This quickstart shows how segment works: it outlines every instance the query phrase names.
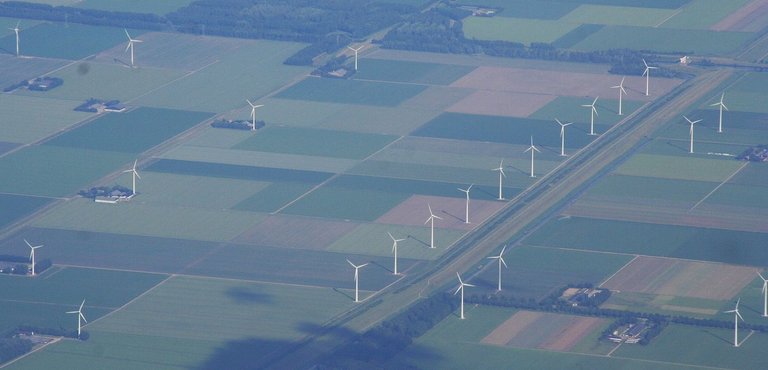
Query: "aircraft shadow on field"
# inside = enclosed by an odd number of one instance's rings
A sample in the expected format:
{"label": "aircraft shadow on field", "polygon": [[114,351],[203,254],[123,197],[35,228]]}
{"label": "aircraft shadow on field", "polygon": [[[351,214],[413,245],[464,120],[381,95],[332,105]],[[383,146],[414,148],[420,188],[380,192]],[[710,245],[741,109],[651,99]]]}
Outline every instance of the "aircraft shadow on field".
{"label": "aircraft shadow on field", "polygon": [[[230,341],[215,349],[212,355],[195,370],[230,369],[254,369],[275,366],[279,360],[289,358],[294,350],[299,349],[298,342],[283,340],[271,340],[256,337]],[[350,342],[360,335],[356,332],[339,326],[325,327],[309,322],[298,322],[295,327],[302,338],[306,335],[324,335],[331,340],[339,342]],[[411,344],[407,351],[398,352],[399,363],[407,363],[413,360],[426,361],[436,361],[442,357],[438,352],[418,344]],[[390,357],[382,357],[383,353],[377,357],[375,353],[364,353],[357,351],[350,351],[350,347],[340,349],[343,357],[366,356],[366,360],[361,358],[356,360],[367,363],[382,364],[388,361]],[[320,364],[326,365],[330,368],[337,368],[341,365],[334,366],[336,358],[333,353],[324,352],[313,354]],[[381,343],[383,347],[389,343]]]}
{"label": "aircraft shadow on field", "polygon": [[257,292],[243,287],[233,287],[226,291],[227,296],[233,299],[240,304],[263,304],[272,302],[272,296],[261,292]]}

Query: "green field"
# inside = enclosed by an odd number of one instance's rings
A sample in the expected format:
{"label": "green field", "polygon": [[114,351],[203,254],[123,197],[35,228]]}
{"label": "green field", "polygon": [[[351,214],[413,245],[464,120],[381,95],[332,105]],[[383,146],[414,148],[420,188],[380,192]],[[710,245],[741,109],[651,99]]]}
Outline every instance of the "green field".
{"label": "green field", "polygon": [[[522,246],[507,249],[504,258],[508,268],[502,270],[502,284],[506,293],[516,297],[541,299],[553,291],[569,284],[590,283],[597,285],[622,267],[631,260],[632,256],[615,254],[611,255],[569,250],[560,250]],[[480,288],[495,291],[498,283],[498,265],[496,261],[485,260],[483,270],[472,282]]]}
{"label": "green field", "polygon": [[662,24],[663,27],[678,29],[684,28],[707,29],[719,21],[748,3],[750,0],[738,0],[725,2],[716,0],[692,0],[678,13]]}
{"label": "green field", "polygon": [[[662,295],[634,292],[623,291],[619,292],[613,292],[610,298],[604,303],[603,308],[607,308],[640,312],[659,313],[669,315],[683,315],[693,317],[723,319],[719,315],[725,302],[707,299],[690,297],[680,297],[668,295]],[[732,304],[729,300],[728,304]]]}
{"label": "green field", "polygon": [[[24,41],[20,48],[22,55],[48,58],[78,60],[96,54],[101,51],[126,41],[123,29],[119,28],[85,25],[77,23],[49,23],[45,22],[20,31],[20,37]],[[8,35],[0,39],[0,48],[7,50],[15,50],[15,36]],[[142,32],[135,30],[130,30],[132,36],[137,37]]]}
{"label": "green field", "polygon": [[622,175],[652,177],[684,180],[718,182],[723,181],[736,171],[745,163],[733,160],[703,158],[692,156],[674,156],[650,154],[636,154],[616,169],[614,173]]}
{"label": "green field", "polygon": [[392,60],[374,59],[365,58],[361,63],[360,68],[353,77],[355,79],[368,80],[378,80],[396,82],[406,82],[423,84],[448,85],[476,68],[467,66],[416,62]]}
{"label": "green field", "polygon": [[50,202],[50,200],[44,198],[24,196],[20,195],[0,194],[0,209],[2,209],[2,213],[0,213],[0,229],[26,216],[31,214],[37,210]]}
{"label": "green field", "polygon": [[0,158],[0,173],[4,173],[0,180],[0,192],[31,195],[58,197],[70,195],[75,193],[102,177],[133,160],[133,156],[129,154],[107,151],[101,151],[45,145],[25,148]]}
{"label": "green field", "polygon": [[[733,329],[725,329],[674,325],[670,325],[647,346],[622,346],[613,354],[620,357],[652,360],[685,364],[708,366],[716,366],[724,368],[753,369],[762,368],[768,359],[764,349],[768,343],[768,336],[764,333],[755,333],[737,349],[733,347]],[[720,318],[732,322],[732,315],[723,314]],[[742,341],[749,331],[743,329],[740,333]]]}
{"label": "green field", "polygon": [[186,175],[216,177],[255,181],[278,182],[319,183],[324,181],[333,175],[330,173],[324,172],[253,166],[187,161],[177,160],[161,159],[148,166],[145,170],[156,172]]}
{"label": "green field", "polygon": [[260,131],[255,135],[245,140],[234,147],[236,149],[316,156],[355,159],[364,159],[396,139],[394,136],[356,133],[348,132],[306,128],[280,127],[270,127]]}
{"label": "green field", "polygon": [[[488,142],[507,143],[522,145],[529,145],[531,136],[533,136],[537,145],[557,147],[558,151],[561,143],[559,138],[560,126],[552,119],[536,119],[478,115],[455,113],[444,113],[412,132],[412,135],[430,137]],[[566,148],[579,148],[589,143],[594,137],[584,134],[589,132],[588,124],[578,123],[566,128]]]}
{"label": "green field", "polygon": [[[590,109],[580,106],[586,104],[590,104],[594,101],[594,97],[578,97],[558,96],[558,97],[535,112],[528,117],[543,120],[552,120],[554,116],[565,122],[577,122],[577,127],[589,133]],[[621,116],[612,113],[617,113],[618,100],[601,98],[596,104],[596,108],[599,114],[595,117],[595,127],[597,133],[604,131],[638,109],[646,103],[634,100],[624,100],[622,103],[622,109],[625,116]]]}
{"label": "green field", "polygon": [[463,29],[466,37],[471,39],[486,40],[499,40],[529,44],[537,42],[542,43],[552,43],[578,26],[577,24],[561,22],[553,20],[538,20],[521,18],[499,17],[471,17],[464,20]]}
{"label": "green field", "polygon": [[[499,161],[490,162],[486,169],[470,169],[447,166],[439,166],[420,164],[415,164],[387,161],[375,161],[367,160],[346,173],[357,175],[365,175],[379,177],[389,177],[403,179],[423,180],[433,182],[440,182],[456,184],[473,183],[477,185],[493,186],[498,184],[498,172],[490,170],[499,166]],[[508,176],[503,183],[506,195],[519,192],[521,188],[527,187],[531,182],[530,177],[518,176],[509,176],[513,173],[510,170]],[[509,166],[505,163],[505,175],[508,171]]]}
{"label": "green field", "polygon": [[539,1],[533,7],[529,0],[468,0],[461,3],[474,4],[504,8],[498,15],[506,17],[538,19],[553,20],[557,20],[577,8],[580,4],[563,2],[547,1]]}
{"label": "green field", "polygon": [[695,30],[623,26],[606,26],[575,45],[573,49],[586,51],[625,48],[640,50],[648,50],[671,53],[694,53],[698,55],[728,54],[737,50],[753,36],[749,33],[735,32],[721,32],[705,30]]}
{"label": "green field", "polygon": [[309,77],[278,94],[277,98],[348,104],[355,104],[394,107],[424,91],[427,86],[365,81]]}
{"label": "green field", "polygon": [[571,31],[565,34],[553,42],[552,45],[557,48],[572,48],[576,44],[580,42],[589,36],[597,32],[603,28],[603,25],[587,24],[582,24],[577,27]]}
{"label": "green field", "polygon": [[654,27],[677,12],[673,9],[664,9],[648,7],[630,7],[597,5],[583,4],[558,20],[561,22],[583,24],[593,24]]}
{"label": "green field", "polygon": [[572,217],[550,221],[525,240],[526,244],[564,248],[657,256],[662,256],[745,265],[764,266],[768,264],[768,251],[764,247],[768,242],[768,234],[717,229],[632,222]]}
{"label": "green field", "polygon": [[110,113],[101,116],[85,125],[58,136],[48,141],[46,145],[118,152],[137,154],[145,151],[192,127],[211,116],[209,113],[195,112],[141,107],[125,113]]}
{"label": "green field", "polygon": [[[458,239],[465,234],[465,231],[435,228],[435,244],[442,247],[433,249],[429,248],[431,230],[428,225],[423,227],[414,226],[374,224],[362,224],[329,246],[326,250],[342,253],[351,253],[385,257],[389,257],[393,255],[391,238],[386,234],[389,232],[398,239],[406,239],[398,243],[398,261],[403,258],[426,260],[435,260],[448,250],[447,246],[451,245]],[[403,267],[399,263],[399,270]]]}
{"label": "green field", "polygon": [[589,188],[582,199],[587,200],[609,200],[622,199],[629,200],[641,198],[663,200],[673,202],[686,202],[691,206],[703,198],[718,185],[710,182],[670,179],[653,177],[631,176],[613,174],[602,178],[594,185]]}
{"label": "green field", "polygon": [[193,0],[165,0],[161,1],[151,0],[85,0],[76,2],[76,6],[82,8],[94,9],[110,11],[130,12],[143,13],[166,14],[188,5]]}
{"label": "green field", "polygon": [[[60,328],[71,333],[77,329],[77,319],[75,315],[65,313],[68,311],[76,310],[82,301],[82,297],[78,295],[73,295],[70,302],[63,304],[40,302],[0,301],[3,306],[3,314],[0,318],[0,330],[7,331],[15,329],[20,325],[29,325],[41,327],[58,329]],[[86,317],[89,321],[97,319],[109,313],[113,309],[107,308],[90,306],[87,301],[83,310]]]}
{"label": "green field", "polygon": [[[281,285],[262,284],[190,277],[177,277],[169,280],[120,311],[87,327],[94,334],[89,341],[77,346],[58,344],[20,363],[18,368],[61,366],[63,362],[74,368],[103,368],[117,365],[121,368],[146,368],[147,363],[163,368],[195,367],[214,368],[224,364],[231,368],[242,368],[246,364],[253,366],[266,355],[305,335],[310,330],[353,304],[347,297],[334,293],[331,289]],[[230,354],[231,358],[218,359],[222,352]],[[156,307],[165,307],[161,312]],[[142,361],[147,354],[147,362]]]}
{"label": "green field", "polygon": [[43,98],[38,98],[9,94],[0,99],[0,112],[3,112],[3,129],[0,133],[0,141],[4,141],[20,143],[31,143],[45,138],[67,127],[92,116],[90,113],[78,112],[73,110],[75,105],[71,101]]}
{"label": "green field", "polygon": [[135,101],[137,105],[209,112],[225,112],[236,108],[248,106],[244,99],[256,100],[276,90],[309,71],[309,67],[288,66],[281,64],[285,59],[305,46],[304,44],[263,40],[240,40],[239,46],[233,51],[220,56],[216,62],[186,75],[184,77],[142,96]]}
{"label": "green field", "polygon": [[191,208],[143,204],[139,201],[141,192],[138,196],[131,201],[120,204],[98,204],[89,199],[81,198],[70,201],[38,219],[32,224],[36,227],[124,234],[188,239],[206,241],[224,241],[232,239],[253,224],[260,220],[265,216],[254,213],[228,210]]}
{"label": "green field", "polygon": [[273,183],[265,187],[252,196],[236,204],[233,208],[239,210],[255,212],[274,212],[296,199],[303,194],[309,191],[313,186],[309,184],[299,183]]}
{"label": "green field", "polygon": [[[57,69],[66,65],[68,61],[37,58],[32,59],[15,57],[15,40],[14,42],[14,49],[6,51],[0,48],[0,88],[5,88],[18,82],[36,77],[53,70]],[[12,27],[16,25],[15,21],[8,27]],[[11,52],[14,54],[5,54],[4,52]],[[6,29],[4,26],[0,30]]]}
{"label": "green field", "polygon": [[54,263],[109,268],[170,273],[180,273],[184,268],[216,247],[216,243],[179,239],[103,233],[84,231],[37,228],[25,228],[11,238],[5,239],[0,246],[0,254],[28,255],[29,251],[22,238],[36,243],[40,243],[50,246],[40,251],[43,258],[50,258]]}
{"label": "green field", "polygon": [[18,94],[40,97],[56,98],[70,101],[71,109],[79,105],[89,98],[97,98],[105,100],[115,99],[130,103],[134,99],[166,84],[182,76],[184,72],[166,69],[144,68],[131,69],[119,64],[113,64],[97,63],[89,61],[81,61],[56,71],[52,76],[62,78],[64,83],[57,88],[44,92],[21,90]]}
{"label": "green field", "polygon": [[[328,185],[333,187],[354,190],[378,192],[396,193],[406,197],[415,194],[462,198],[466,195],[458,191],[457,187],[469,186],[465,183],[457,182],[446,182],[417,180],[372,176],[350,175],[341,175],[332,180]],[[498,192],[498,186],[487,185],[474,185],[472,192],[472,199],[485,200],[491,200],[496,199]],[[489,170],[490,176],[493,178],[494,173]],[[513,192],[516,189],[507,189],[507,191]],[[495,179],[499,178],[497,173]]]}
{"label": "green field", "polygon": [[[352,301],[354,297],[348,289],[354,289],[354,269],[346,262],[346,258],[357,264],[371,263],[360,271],[360,289],[368,292],[361,294],[361,298],[367,297],[370,291],[379,290],[395,281],[398,277],[392,274],[392,259],[388,257],[376,257],[351,253],[338,253],[306,249],[298,250],[294,248],[279,248],[267,246],[228,244],[225,248],[220,248],[186,272],[198,275],[236,279],[246,279],[256,281],[291,284],[304,286],[336,288],[335,291],[329,293]],[[405,270],[418,261],[403,258],[398,260],[399,269]]]}
{"label": "green field", "polygon": [[384,191],[380,191],[332,186],[322,186],[283,210],[282,213],[317,217],[369,221],[373,221],[407,198],[409,194]]}

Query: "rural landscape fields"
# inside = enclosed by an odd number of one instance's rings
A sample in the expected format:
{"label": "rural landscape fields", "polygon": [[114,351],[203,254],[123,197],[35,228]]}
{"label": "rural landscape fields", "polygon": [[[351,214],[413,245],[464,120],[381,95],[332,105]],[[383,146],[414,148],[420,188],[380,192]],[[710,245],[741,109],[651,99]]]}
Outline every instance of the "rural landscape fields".
{"label": "rural landscape fields", "polygon": [[[386,317],[365,317],[371,307],[386,307],[395,290],[413,286],[425,292],[454,291],[454,283],[408,280],[438,267],[463,250],[466,240],[532,190],[566,172],[575,160],[677,96],[696,96],[663,120],[638,144],[624,150],[590,182],[568,194],[524,234],[515,235],[504,257],[508,266],[501,274],[505,294],[527,300],[541,300],[569,284],[589,283],[613,291],[602,308],[726,321],[737,297],[746,321],[760,323],[760,280],[756,273],[768,265],[764,164],[734,158],[768,139],[764,73],[730,69],[712,83],[695,85],[682,78],[650,78],[651,94],[645,95],[646,77],[611,74],[607,65],[513,59],[391,50],[369,45],[351,79],[310,76],[311,67],[287,66],[281,62],[307,45],[302,43],[127,30],[136,39],[136,68],[131,68],[124,31],[120,28],[25,20],[23,57],[3,53],[0,80],[7,85],[42,75],[61,78],[64,85],[48,91],[16,90],[0,95],[4,131],[0,135],[1,255],[28,256],[27,242],[45,245],[35,253],[54,265],[37,277],[1,275],[4,332],[22,325],[77,331],[76,309],[83,299],[88,341],[60,338],[5,366],[10,369],[62,368],[240,368],[282,366],[304,339],[313,338],[357,315],[368,324],[349,329],[362,332]],[[744,330],[740,348],[731,347],[732,329],[670,324],[648,345],[617,344],[598,339],[612,319],[468,303],[466,320],[450,315],[386,364],[391,367],[460,368],[499,368],[514,360],[518,368],[684,368],[688,367],[755,368],[767,359],[761,349],[768,337],[765,332]],[[713,13],[704,1],[649,2],[637,24],[615,23],[615,16],[639,7],[633,0],[622,6],[550,4],[537,13],[468,18],[464,31],[479,38],[486,21],[562,25],[561,35],[531,40],[511,29],[504,34],[519,42],[566,42],[576,51],[607,44],[606,36],[641,28],[635,49],[677,32],[697,40],[712,33],[714,46],[697,46],[671,37],[663,51],[680,50],[677,41],[701,55],[736,56],[754,37],[753,22],[725,19],[753,3],[738,1]],[[484,257],[446,273],[461,273],[470,284],[469,295],[495,294],[497,265]],[[76,195],[80,190],[114,185],[135,189],[133,198],[111,204]],[[251,119],[247,99],[262,106],[254,114],[267,125],[254,131],[213,128],[215,119]],[[89,113],[72,110],[89,98],[121,101],[126,111]],[[0,48],[15,50],[13,31],[1,31]],[[722,95],[728,107],[720,133],[717,103]],[[694,149],[684,116],[697,120]],[[398,275],[394,267],[392,238],[398,239]],[[356,265],[369,264],[359,270],[359,293],[355,288]],[[686,73],[713,74],[713,70],[690,68]],[[4,18],[0,24],[13,28],[17,20]],[[598,114],[592,128],[590,103]]]}

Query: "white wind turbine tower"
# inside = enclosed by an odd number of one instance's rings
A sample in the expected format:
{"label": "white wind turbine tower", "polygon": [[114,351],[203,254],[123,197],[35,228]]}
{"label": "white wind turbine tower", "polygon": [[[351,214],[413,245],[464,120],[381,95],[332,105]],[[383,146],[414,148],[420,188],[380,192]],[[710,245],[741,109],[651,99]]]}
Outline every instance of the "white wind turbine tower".
{"label": "white wind turbine tower", "polygon": [[468,224],[470,223],[469,218],[469,213],[470,195],[470,191],[473,186],[473,184],[472,184],[466,189],[456,188],[460,191],[466,193],[466,204],[465,219],[465,223]]}
{"label": "white wind turbine tower", "polygon": [[250,100],[246,99],[246,101],[251,107],[251,114],[250,114],[252,122],[251,129],[252,131],[256,131],[256,109],[264,106],[263,104],[261,105],[257,105],[253,104]]}
{"label": "white wind turbine tower", "polygon": [[694,124],[695,124],[702,121],[702,119],[696,120],[697,121],[692,121],[688,118],[685,116],[683,116],[685,119],[690,125],[690,146],[689,153],[694,153]]}
{"label": "white wind turbine tower", "polygon": [[530,177],[537,177],[535,176],[534,167],[534,159],[535,153],[533,152],[541,152],[538,148],[537,149],[533,143],[532,135],[531,138],[531,146],[523,152],[526,152],[531,151],[531,168]]}
{"label": "white wind turbine tower", "polygon": [[503,176],[505,179],[506,175],[503,170],[503,159],[502,159],[498,168],[495,168],[491,170],[494,171],[499,171],[499,185],[498,200],[504,200],[503,193],[502,194],[503,185],[502,180],[503,182]]}
{"label": "white wind turbine tower", "polygon": [[625,78],[623,77],[619,85],[613,86],[610,88],[614,88],[618,89],[619,93],[619,108],[618,115],[623,115],[622,110],[622,99],[623,95],[627,94],[626,90],[624,89],[623,85]]}
{"label": "white wind turbine tower", "polygon": [[723,110],[729,110],[726,106],[723,101],[724,99],[724,91],[721,96],[721,98],[719,102],[709,105],[712,106],[719,106],[719,120],[718,133],[722,133],[723,115]]}
{"label": "white wind turbine tower", "polygon": [[759,271],[757,272],[761,279],[763,280],[762,291],[764,298],[764,311],[762,316],[764,317],[768,317],[768,279],[766,279]]}
{"label": "white wind turbine tower", "polygon": [[561,156],[566,156],[564,149],[565,137],[565,127],[570,125],[574,123],[572,122],[568,122],[570,123],[563,124],[559,119],[555,118],[555,121],[559,124],[561,128],[560,132],[561,144]]}
{"label": "white wind turbine tower", "polygon": [[355,302],[359,302],[359,269],[369,264],[367,263],[361,265],[357,265],[353,264],[350,260],[347,259],[347,261],[355,270],[354,278],[355,284]]}
{"label": "white wind turbine tower", "polygon": [[354,67],[356,72],[358,69],[358,52],[366,45],[362,45],[357,48],[353,48],[349,46],[346,47],[354,52]]}
{"label": "white wind turbine tower", "polygon": [[489,259],[494,259],[498,260],[498,291],[502,291],[502,264],[505,268],[508,267],[506,263],[503,258],[503,255],[507,246],[506,244],[502,249],[499,255],[495,256],[487,257]]}
{"label": "white wind turbine tower", "polygon": [[646,90],[645,95],[649,97],[649,88],[650,70],[653,69],[658,69],[658,67],[653,67],[648,65],[644,59],[642,59],[645,69],[642,75],[646,77]]}
{"label": "white wind turbine tower", "polygon": [[736,303],[735,309],[733,310],[726,311],[723,313],[734,313],[734,347],[739,347],[738,336],[738,321],[740,318],[743,322],[744,321],[743,317],[740,314],[738,308],[740,302],[740,298],[739,298]]}
{"label": "white wind turbine tower", "polygon": [[388,232],[389,237],[393,240],[393,245],[392,250],[394,254],[394,275],[398,275],[397,260],[397,252],[398,242],[406,240],[404,239],[396,239],[392,234]]}
{"label": "white wind turbine tower", "polygon": [[434,219],[438,219],[442,220],[442,218],[438,216],[435,215],[432,210],[430,205],[428,203],[428,207],[430,215],[428,219],[425,221],[425,225],[427,223],[431,223],[431,235],[430,248],[433,249],[437,247],[435,247],[434,230]]}
{"label": "white wind turbine tower", "polygon": [[454,294],[455,296],[460,290],[461,294],[460,309],[460,319],[465,319],[464,312],[464,288],[467,287],[474,287],[474,285],[466,283],[463,282],[458,272],[456,272],[460,284]]}
{"label": "white wind turbine tower", "polygon": [[81,325],[81,320],[87,323],[87,321],[85,317],[82,312],[85,300],[83,300],[81,304],[78,309],[79,310],[73,311],[69,311],[65,313],[70,314],[78,314],[78,338],[80,337],[81,333],[81,329],[82,323]]}
{"label": "white wind turbine tower", "polygon": [[35,251],[37,249],[43,247],[43,245],[33,246],[25,239],[24,240],[25,242],[29,247],[31,251],[30,253],[31,267],[31,272],[32,276],[36,276],[35,264],[36,266]]}
{"label": "white wind turbine tower", "polygon": [[20,41],[19,34],[20,30],[19,25],[20,25],[20,21],[19,20],[14,28],[9,28],[9,30],[11,30],[15,32],[16,47],[16,56],[19,57],[20,55]]}
{"label": "white wind turbine tower", "polygon": [[127,52],[130,48],[131,66],[133,68],[135,67],[134,58],[134,44],[143,42],[142,40],[136,39],[132,39],[127,30],[128,29],[124,29],[125,33],[128,38],[128,44],[125,50]]}
{"label": "white wind turbine tower", "polygon": [[589,135],[597,135],[594,131],[594,122],[595,116],[599,115],[598,114],[596,108],[596,103],[599,97],[598,95],[591,104],[585,105],[580,105],[583,107],[591,108],[590,131]]}
{"label": "white wind turbine tower", "polygon": [[123,171],[123,173],[132,173],[132,193],[131,197],[135,196],[136,194],[136,179],[138,176],[139,180],[141,178],[137,171],[136,167],[137,165],[137,160],[135,160],[135,161],[132,168],[127,170]]}

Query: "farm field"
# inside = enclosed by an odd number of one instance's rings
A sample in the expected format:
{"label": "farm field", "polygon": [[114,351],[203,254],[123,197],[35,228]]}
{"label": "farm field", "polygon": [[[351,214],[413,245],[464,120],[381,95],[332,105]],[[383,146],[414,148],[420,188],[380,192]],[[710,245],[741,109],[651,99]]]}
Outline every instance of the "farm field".
{"label": "farm field", "polygon": [[381,59],[364,58],[364,64],[359,71],[354,74],[353,78],[360,80],[376,80],[396,82],[406,82],[424,84],[447,85],[471,71],[472,67],[442,64],[387,60]]}
{"label": "farm field", "polygon": [[374,224],[362,224],[330,245],[326,250],[342,253],[352,253],[376,256],[388,257],[392,256],[392,248],[393,242],[387,233],[391,233],[396,239],[406,239],[398,243],[398,260],[402,258],[426,260],[434,260],[447,251],[447,246],[451,245],[465,233],[461,231],[435,228],[435,242],[436,248],[430,249],[430,228],[410,226],[381,224]]}
{"label": "farm field", "polygon": [[[95,54],[104,49],[125,41],[125,34],[121,28],[85,25],[74,23],[69,24],[44,22],[24,29],[24,46],[21,50],[22,55],[47,58],[60,59],[79,60]],[[6,35],[0,39],[0,48],[7,50],[15,50],[15,36]],[[142,32],[135,30],[130,30],[133,37],[139,36]],[[87,38],[90,42],[81,42]]]}
{"label": "farm field", "polygon": [[3,211],[0,215],[0,229],[30,214],[49,203],[50,201],[44,198],[33,197],[20,195],[0,194],[0,207]]}
{"label": "farm field", "polygon": [[[3,125],[6,129],[0,133],[0,141],[28,144],[45,138],[69,126],[90,118],[92,114],[72,110],[77,105],[70,101],[22,96],[14,94],[5,95],[0,100],[0,110],[4,115]],[[46,109],[39,109],[42,105]]]}
{"label": "farm field", "polygon": [[416,85],[410,85],[381,82],[376,82],[357,80],[347,80],[308,78],[278,94],[277,98],[348,104],[356,104],[392,107],[396,106],[408,99],[413,97],[422,92],[427,87]]}
{"label": "farm field", "polygon": [[661,52],[674,52],[683,50],[701,55],[726,55],[735,51],[746,43],[753,34],[740,32],[719,32],[707,30],[677,29],[621,26],[606,26],[577,43],[572,48],[585,51],[600,50],[623,47],[639,50],[653,50]]}
{"label": "farm field", "polygon": [[44,256],[51,259],[55,264],[72,265],[111,269],[119,269],[165,273],[177,273],[215,248],[217,243],[191,240],[93,232],[89,231],[54,229],[27,227],[10,237],[3,240],[0,246],[3,254],[28,255],[28,250],[23,239],[51,246],[45,250]]}
{"label": "farm field", "polygon": [[352,159],[364,159],[388,144],[396,138],[392,136],[367,134],[304,128],[270,127],[264,129],[257,134],[236,145],[235,149],[261,151],[324,157],[336,157]]}
{"label": "farm field", "polygon": [[[36,58],[32,59],[22,58],[16,58],[15,54],[7,53],[0,53],[0,87],[5,88],[22,80],[29,79],[36,77],[48,72],[62,67],[66,65],[68,61],[60,60]],[[16,23],[8,23],[8,28],[13,28]],[[1,22],[4,18],[0,18]],[[16,53],[14,48],[13,53]],[[1,29],[8,29],[4,27]]]}
{"label": "farm field", "polygon": [[332,173],[314,171],[267,167],[228,164],[179,160],[161,159],[148,166],[145,170],[149,171],[167,173],[186,175],[216,177],[256,181],[280,181],[317,184],[324,181],[331,177]]}

